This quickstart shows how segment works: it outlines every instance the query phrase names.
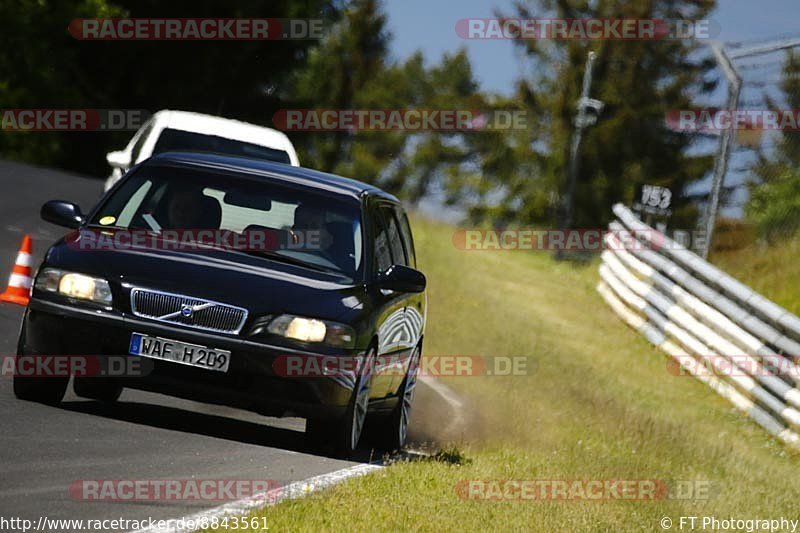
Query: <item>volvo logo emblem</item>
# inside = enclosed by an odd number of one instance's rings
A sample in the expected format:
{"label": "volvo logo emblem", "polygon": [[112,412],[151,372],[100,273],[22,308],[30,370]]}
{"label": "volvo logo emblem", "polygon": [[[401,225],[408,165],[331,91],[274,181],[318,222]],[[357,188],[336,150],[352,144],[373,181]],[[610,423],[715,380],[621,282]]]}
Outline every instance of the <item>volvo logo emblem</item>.
{"label": "volvo logo emblem", "polygon": [[182,316],[188,318],[192,317],[194,312],[193,307],[190,305],[185,304],[181,306],[181,311],[180,311]]}

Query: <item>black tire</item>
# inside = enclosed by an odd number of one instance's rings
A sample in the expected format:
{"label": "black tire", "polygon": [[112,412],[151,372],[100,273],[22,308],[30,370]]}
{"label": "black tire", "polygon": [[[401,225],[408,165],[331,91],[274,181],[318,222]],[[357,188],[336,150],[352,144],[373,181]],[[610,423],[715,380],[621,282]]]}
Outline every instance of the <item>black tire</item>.
{"label": "black tire", "polygon": [[414,395],[418,379],[419,365],[421,350],[418,346],[412,354],[408,370],[398,391],[399,401],[389,416],[384,418],[379,425],[376,437],[376,443],[379,448],[388,451],[402,450],[406,443]]}
{"label": "black tire", "polygon": [[349,458],[357,448],[362,436],[367,413],[372,374],[374,367],[376,350],[372,348],[368,352],[363,364],[344,415],[338,420],[330,420],[308,419],[306,425],[306,435],[314,446],[319,449],[331,449],[334,457],[343,458]]}
{"label": "black tire", "polygon": [[307,419],[305,432],[306,438],[313,448],[319,451],[324,451],[327,443],[330,427],[332,426],[332,422],[328,420],[312,419]]}
{"label": "black tire", "polygon": [[[63,399],[69,381],[69,377],[30,377],[18,376],[15,371],[13,378],[13,391],[16,398],[48,405],[58,405]],[[26,334],[25,325],[28,315],[28,310],[26,309],[20,329],[17,346],[17,355],[15,358],[15,370],[18,366],[17,357],[24,355],[28,355],[28,351],[25,345]]]}
{"label": "black tire", "polygon": [[16,398],[23,400],[36,402],[51,405],[57,405],[62,401],[69,381],[69,377],[23,377],[15,375],[13,379],[13,390]]}
{"label": "black tire", "polygon": [[77,396],[98,401],[110,403],[117,401],[121,394],[123,387],[117,384],[109,378],[97,377],[75,377],[73,383],[73,390]]}

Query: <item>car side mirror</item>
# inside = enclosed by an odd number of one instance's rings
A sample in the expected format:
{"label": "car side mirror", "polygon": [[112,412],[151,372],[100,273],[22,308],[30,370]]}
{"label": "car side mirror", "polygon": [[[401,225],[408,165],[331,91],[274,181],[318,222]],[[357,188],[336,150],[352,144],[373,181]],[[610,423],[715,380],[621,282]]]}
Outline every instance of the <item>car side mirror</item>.
{"label": "car side mirror", "polygon": [[426,279],[423,273],[419,271],[409,267],[401,265],[393,265],[386,271],[378,276],[376,284],[378,288],[405,293],[416,293],[423,292],[426,287]]}
{"label": "car side mirror", "polygon": [[72,229],[76,229],[85,221],[84,217],[79,206],[70,202],[59,200],[53,200],[44,204],[41,209],[41,218],[46,221],[54,224]]}
{"label": "car side mirror", "polygon": [[131,164],[131,154],[125,151],[114,151],[107,153],[106,158],[107,161],[112,167],[122,169],[128,168]]}

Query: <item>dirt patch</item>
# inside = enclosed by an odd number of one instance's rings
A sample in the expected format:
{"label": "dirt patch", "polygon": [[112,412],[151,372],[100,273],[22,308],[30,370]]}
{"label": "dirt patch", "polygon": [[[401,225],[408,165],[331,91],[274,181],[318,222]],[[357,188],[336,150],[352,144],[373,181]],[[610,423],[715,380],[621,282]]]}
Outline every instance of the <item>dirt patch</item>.
{"label": "dirt patch", "polygon": [[423,378],[418,383],[413,407],[412,420],[409,429],[409,445],[430,445],[441,447],[453,443],[473,443],[481,441],[485,436],[483,418],[475,401],[458,394],[451,388],[440,381],[430,378]]}

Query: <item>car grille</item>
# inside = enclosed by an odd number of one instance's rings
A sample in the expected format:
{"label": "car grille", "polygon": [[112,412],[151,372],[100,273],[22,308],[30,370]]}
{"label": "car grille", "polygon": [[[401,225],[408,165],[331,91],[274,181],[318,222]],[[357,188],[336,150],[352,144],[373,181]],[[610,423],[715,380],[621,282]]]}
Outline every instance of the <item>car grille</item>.
{"label": "car grille", "polygon": [[246,309],[232,306],[208,300],[176,294],[137,288],[131,290],[131,305],[133,314],[141,317],[192,328],[223,333],[238,334],[244,326],[248,313]]}

